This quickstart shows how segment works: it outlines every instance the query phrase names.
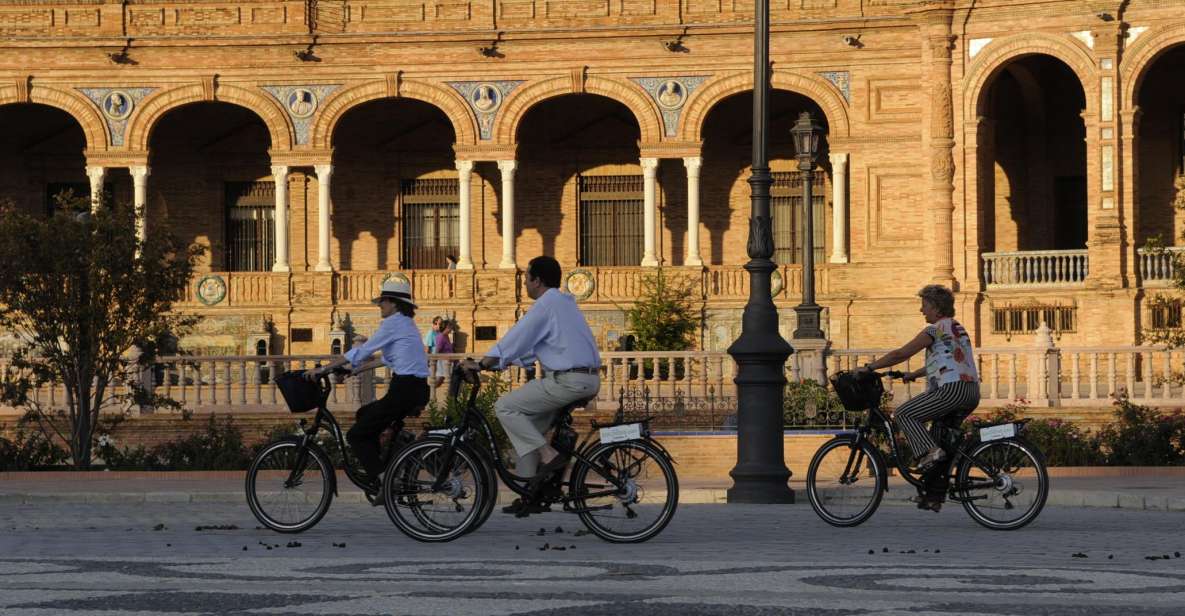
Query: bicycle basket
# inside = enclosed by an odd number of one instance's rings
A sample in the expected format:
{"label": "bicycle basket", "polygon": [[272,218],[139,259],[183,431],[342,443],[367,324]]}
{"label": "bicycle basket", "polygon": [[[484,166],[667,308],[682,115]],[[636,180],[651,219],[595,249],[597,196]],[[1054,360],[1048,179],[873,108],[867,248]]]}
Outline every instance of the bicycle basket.
{"label": "bicycle basket", "polygon": [[275,382],[291,412],[298,413],[313,410],[321,403],[322,393],[317,383],[308,381],[304,377],[305,371],[287,371],[276,377]]}
{"label": "bicycle basket", "polygon": [[832,386],[847,411],[861,411],[866,410],[878,404],[884,392],[883,385],[880,378],[869,372],[861,372],[843,371],[831,378]]}

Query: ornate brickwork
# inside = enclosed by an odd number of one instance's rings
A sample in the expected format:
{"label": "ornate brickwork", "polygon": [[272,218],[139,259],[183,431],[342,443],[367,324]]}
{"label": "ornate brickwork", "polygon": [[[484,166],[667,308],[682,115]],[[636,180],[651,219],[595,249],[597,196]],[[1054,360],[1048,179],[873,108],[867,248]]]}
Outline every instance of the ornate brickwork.
{"label": "ornate brickwork", "polygon": [[81,92],[94,102],[104,116],[109,132],[112,146],[120,147],[124,145],[124,139],[128,120],[136,105],[156,88],[77,88]]}
{"label": "ornate brickwork", "polygon": [[[507,144],[514,142],[521,119],[531,107],[547,99],[572,93],[570,76],[562,76],[533,82],[519,88],[502,104],[502,110],[498,115],[494,128],[495,142]],[[624,104],[634,115],[639,125],[642,143],[658,143],[662,137],[657,106],[638,86],[627,81],[591,75],[585,79],[585,89],[587,93],[608,97]]]}
{"label": "ornate brickwork", "polygon": [[631,79],[647,91],[658,106],[662,114],[665,137],[677,137],[679,118],[691,94],[711,76],[685,76],[683,77],[636,77]]}
{"label": "ornate brickwork", "polygon": [[505,99],[516,88],[524,82],[520,80],[504,80],[500,81],[483,81],[447,82],[466,102],[477,119],[480,139],[484,141],[490,141],[493,137],[493,129],[495,118]]}
{"label": "ornate brickwork", "polygon": [[[719,76],[704,84],[689,102],[682,115],[679,133],[683,140],[697,142],[702,140],[703,123],[709,111],[722,100],[734,94],[751,90],[753,81],[751,72],[744,72]],[[849,132],[848,114],[845,103],[830,83],[817,76],[808,76],[775,69],[771,81],[771,88],[792,91],[808,97],[818,103],[825,113],[831,136],[847,136]]]}
{"label": "ornate brickwork", "polygon": [[[161,117],[172,110],[191,103],[205,101],[205,89],[200,83],[155,92],[152,96],[146,98],[130,118],[125,143],[128,149],[147,152],[149,138],[152,128]],[[272,150],[284,150],[291,148],[293,141],[293,129],[286,113],[275,98],[260,91],[219,82],[215,97],[217,101],[239,105],[258,114],[268,128]]]}
{"label": "ornate brickwork", "polygon": [[294,129],[294,145],[308,145],[311,137],[311,128],[314,122],[314,116],[324,101],[342,86],[339,84],[317,84],[307,85],[263,86],[263,89],[273,96],[285,108]]}

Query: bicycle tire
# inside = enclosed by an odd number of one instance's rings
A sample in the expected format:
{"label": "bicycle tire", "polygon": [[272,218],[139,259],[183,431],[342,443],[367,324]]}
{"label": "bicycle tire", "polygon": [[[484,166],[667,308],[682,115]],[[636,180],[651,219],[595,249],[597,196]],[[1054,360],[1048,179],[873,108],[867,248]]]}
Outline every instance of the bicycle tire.
{"label": "bicycle tire", "polygon": [[[384,506],[392,522],[407,536],[422,542],[446,542],[466,534],[482,509],[487,494],[485,472],[482,464],[469,446],[461,443],[452,449],[453,459],[448,471],[452,477],[441,491],[427,489],[438,477],[440,470],[438,466],[448,451],[448,444],[436,441],[421,441],[407,446],[398,453],[384,479]],[[473,504],[460,516],[448,516],[462,506],[459,499],[471,500]],[[439,503],[429,503],[423,496],[446,501]],[[472,479],[465,479],[467,473]]]}
{"label": "bicycle tire", "polygon": [[[841,483],[846,469],[855,444],[852,436],[837,436],[820,447],[813,456],[809,466],[806,481],[808,498],[815,513],[824,521],[833,526],[842,527],[854,527],[868,520],[877,510],[885,492],[886,473],[879,453],[868,441],[862,441],[855,463],[866,466],[858,471],[868,472],[871,476],[871,486],[866,482],[862,482],[862,491],[871,490],[864,505],[850,515],[839,515],[837,495],[838,491],[854,484]],[[820,473],[837,476],[835,483],[820,478]],[[862,500],[855,491],[847,491],[848,495],[855,495],[857,504]],[[840,456],[833,461],[828,460],[833,451]]]}
{"label": "bicycle tire", "polygon": [[[466,532],[472,532],[484,525],[496,507],[498,498],[499,478],[494,467],[495,463],[483,448],[473,447],[473,451],[479,456],[484,468],[487,472],[486,483],[486,492],[494,497],[483,500],[483,507],[477,518]],[[448,443],[450,437],[446,436],[435,435],[426,437],[420,441],[431,441],[443,443]]]}
{"label": "bicycle tire", "polygon": [[[1003,476],[991,477],[993,485],[982,498],[967,489],[973,470],[981,470],[967,457],[962,458],[958,468],[955,487],[965,510],[980,525],[993,530],[1016,530],[1032,522],[1042,510],[1048,497],[1049,481],[1044,456],[1037,448],[1023,438],[1016,437],[979,443],[971,452],[970,457],[988,464],[1004,464]],[[1008,521],[993,519],[987,512],[995,509],[984,506],[980,501],[989,499],[997,493],[1004,501],[1003,511],[1008,511],[1016,507],[1009,497],[1025,493],[1018,476],[1026,473],[1017,472],[1019,468],[1011,464],[1009,454],[1019,452],[1031,463],[1032,475],[1036,482],[1036,488],[1032,491],[1033,499],[1019,517]],[[1001,454],[988,454],[991,449],[1001,449]]]}
{"label": "bicycle tire", "polygon": [[[312,497],[296,490],[305,483],[292,486],[286,485],[287,475],[291,473],[298,457],[302,439],[298,437],[288,437],[269,444],[257,454],[247,472],[245,486],[248,505],[256,519],[265,526],[275,531],[285,533],[299,533],[315,526],[329,510],[333,497],[333,478],[334,468],[325,453],[316,445],[310,444],[306,446],[306,473],[314,467],[320,476],[320,495],[315,498],[315,506],[308,515],[298,515],[296,520],[279,520],[277,509],[283,509],[286,504],[294,511],[300,503],[309,503]],[[277,495],[282,495],[282,504],[273,506],[265,502],[272,499],[261,499],[261,495],[273,493],[260,491],[261,477],[266,472],[268,482],[281,481]]]}
{"label": "bicycle tire", "polygon": [[[570,492],[580,519],[589,530],[604,540],[615,543],[639,543],[651,539],[664,529],[673,517],[678,505],[679,493],[678,479],[673,466],[665,453],[645,441],[625,441],[597,446],[586,457],[594,462],[601,461],[610,468],[610,474],[616,469],[619,480],[622,473],[629,473],[634,464],[625,464],[625,452],[630,449],[636,450],[652,461],[663,476],[661,482],[648,482],[644,485],[637,481],[638,474],[628,477],[626,494],[619,493],[606,496],[607,505],[590,505],[588,498],[581,495],[596,491],[603,491],[609,484],[589,484],[590,472],[594,473],[597,479],[603,481],[599,473],[586,463],[578,460],[571,472]],[[665,489],[665,497],[654,521],[640,529],[630,532],[615,531],[604,522],[609,518],[594,514],[600,511],[612,511],[615,499],[629,520],[637,518],[637,511],[629,505],[639,505],[646,492],[658,492],[652,488]],[[645,464],[637,464],[639,473],[645,470]],[[623,467],[618,469],[612,468],[613,463]]]}

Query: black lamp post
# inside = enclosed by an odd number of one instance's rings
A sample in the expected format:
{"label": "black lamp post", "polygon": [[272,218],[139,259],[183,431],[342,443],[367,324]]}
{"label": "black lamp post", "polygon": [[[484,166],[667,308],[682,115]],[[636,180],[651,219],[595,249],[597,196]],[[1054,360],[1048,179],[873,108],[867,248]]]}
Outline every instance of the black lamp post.
{"label": "black lamp post", "polygon": [[767,140],[769,77],[769,0],[755,0],[753,119],[753,150],[751,179],[751,213],[747,251],[751,260],[744,266],[750,275],[750,295],[742,316],[742,333],[728,350],[737,365],[738,428],[738,460],[731,472],[734,484],[728,491],[728,501],[740,503],[793,503],[793,493],[787,484],[790,474],[784,462],[783,423],[784,365],[793,348],[779,334],[777,311],[771,295],[771,274],[776,267],[771,259],[774,250],[770,219],[770,189],[772,182],[767,156]]}
{"label": "black lamp post", "polygon": [[815,163],[818,154],[820,139],[824,129],[809,113],[803,111],[791,131],[796,151],[798,168],[802,173],[805,225],[804,254],[802,264],[802,302],[794,308],[798,319],[794,335],[795,339],[810,338],[822,339],[824,335],[820,327],[820,319],[821,307],[815,303],[814,282],[813,204],[812,194]]}

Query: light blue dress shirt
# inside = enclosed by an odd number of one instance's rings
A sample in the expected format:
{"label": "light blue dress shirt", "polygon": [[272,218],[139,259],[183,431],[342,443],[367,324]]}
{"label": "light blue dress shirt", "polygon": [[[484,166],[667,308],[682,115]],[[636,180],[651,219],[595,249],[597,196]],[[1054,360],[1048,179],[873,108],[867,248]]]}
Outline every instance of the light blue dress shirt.
{"label": "light blue dress shirt", "polygon": [[522,317],[486,355],[499,359],[499,370],[513,363],[527,363],[537,358],[545,370],[552,371],[576,368],[598,368],[601,364],[598,349],[590,328],[572,296],[553,288],[547,290]]}
{"label": "light blue dress shirt", "polygon": [[426,352],[419,332],[413,319],[397,312],[382,320],[376,332],[363,344],[346,352],[345,357],[354,366],[359,366],[372,356],[376,351],[381,351],[383,363],[396,375],[427,378],[429,374]]}

